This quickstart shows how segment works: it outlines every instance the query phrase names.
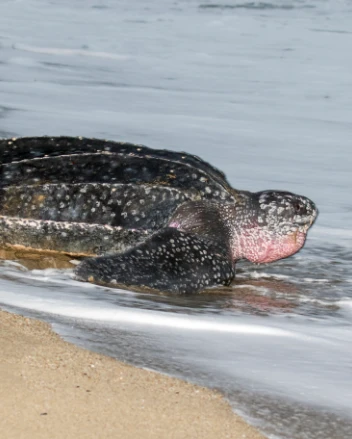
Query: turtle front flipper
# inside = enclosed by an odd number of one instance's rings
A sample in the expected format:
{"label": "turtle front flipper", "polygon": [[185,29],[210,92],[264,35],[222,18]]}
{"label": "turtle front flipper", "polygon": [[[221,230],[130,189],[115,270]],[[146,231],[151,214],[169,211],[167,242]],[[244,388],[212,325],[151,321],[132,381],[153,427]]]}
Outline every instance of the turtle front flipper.
{"label": "turtle front flipper", "polygon": [[122,254],[86,259],[77,267],[75,272],[77,279],[94,283],[112,285],[117,286],[146,288],[176,294],[196,293],[206,288],[217,285],[229,285],[234,276],[234,270],[228,252],[219,245],[195,235],[183,232],[175,228],[170,227],[160,231],[138,246]]}

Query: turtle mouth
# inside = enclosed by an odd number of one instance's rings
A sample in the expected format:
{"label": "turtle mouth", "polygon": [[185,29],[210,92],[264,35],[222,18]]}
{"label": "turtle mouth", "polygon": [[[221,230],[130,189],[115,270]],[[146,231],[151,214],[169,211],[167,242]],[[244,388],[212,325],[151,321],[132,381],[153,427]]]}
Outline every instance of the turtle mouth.
{"label": "turtle mouth", "polygon": [[314,223],[317,218],[318,214],[318,209],[314,206],[308,213],[308,214],[303,216],[297,215],[294,218],[294,223],[298,225],[299,226],[305,226],[308,230]]}
{"label": "turtle mouth", "polygon": [[317,218],[318,214],[318,210],[314,210],[312,213],[303,217],[301,216],[295,216],[292,221],[286,221],[282,226],[286,227],[293,229],[297,229],[300,233],[306,233],[315,222]]}
{"label": "turtle mouth", "polygon": [[316,219],[316,215],[312,215],[303,219],[297,220],[295,218],[294,223],[297,225],[301,228],[306,228],[307,230],[312,226]]}
{"label": "turtle mouth", "polygon": [[308,222],[310,223],[303,224],[298,226],[297,231],[296,229],[292,234],[297,236],[302,234],[306,235],[312,224],[312,222]]}

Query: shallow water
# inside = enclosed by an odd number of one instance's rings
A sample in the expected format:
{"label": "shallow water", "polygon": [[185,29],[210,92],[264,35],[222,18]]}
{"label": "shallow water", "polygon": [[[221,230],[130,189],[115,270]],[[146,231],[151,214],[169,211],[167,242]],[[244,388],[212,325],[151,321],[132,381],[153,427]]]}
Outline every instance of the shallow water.
{"label": "shallow water", "polygon": [[224,171],[235,188],[254,190],[277,188],[301,193],[315,200],[321,213],[304,249],[296,256],[264,267],[241,263],[234,286],[193,297],[171,297],[137,294],[74,282],[71,270],[27,270],[20,264],[4,261],[0,268],[0,302],[11,309],[45,319],[67,339],[134,364],[171,374],[222,390],[236,409],[271,437],[294,439],[335,439],[352,437],[352,354],[349,346],[352,336],[352,237],[351,166],[352,110],[351,3],[343,0],[250,2],[242,1],[164,1],[142,2],[29,0],[0,3],[0,136],[52,134],[80,135],[130,141],[156,147],[187,151],[199,155]]}

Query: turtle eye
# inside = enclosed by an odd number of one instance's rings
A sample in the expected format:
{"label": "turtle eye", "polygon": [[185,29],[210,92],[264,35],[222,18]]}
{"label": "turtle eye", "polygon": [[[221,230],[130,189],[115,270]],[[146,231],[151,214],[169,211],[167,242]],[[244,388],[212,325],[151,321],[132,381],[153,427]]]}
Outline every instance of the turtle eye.
{"label": "turtle eye", "polygon": [[293,206],[295,213],[298,214],[303,213],[303,206],[298,201],[294,203]]}

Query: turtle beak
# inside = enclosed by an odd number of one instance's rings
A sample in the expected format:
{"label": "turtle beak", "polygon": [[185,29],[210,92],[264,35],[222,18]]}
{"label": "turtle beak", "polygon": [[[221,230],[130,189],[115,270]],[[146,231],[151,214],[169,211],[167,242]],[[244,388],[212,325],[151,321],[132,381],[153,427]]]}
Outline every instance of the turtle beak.
{"label": "turtle beak", "polygon": [[317,215],[315,212],[314,214],[310,216],[309,221],[305,222],[307,223],[303,225],[303,229],[304,233],[307,233],[310,228],[314,223],[316,219]]}
{"label": "turtle beak", "polygon": [[311,202],[311,209],[308,210],[308,213],[304,228],[307,233],[308,230],[314,223],[317,218],[318,214],[318,210],[313,202]]}
{"label": "turtle beak", "polygon": [[311,216],[310,221],[310,226],[312,226],[316,219],[317,219],[318,215],[319,212],[317,208],[315,206],[315,208]]}

